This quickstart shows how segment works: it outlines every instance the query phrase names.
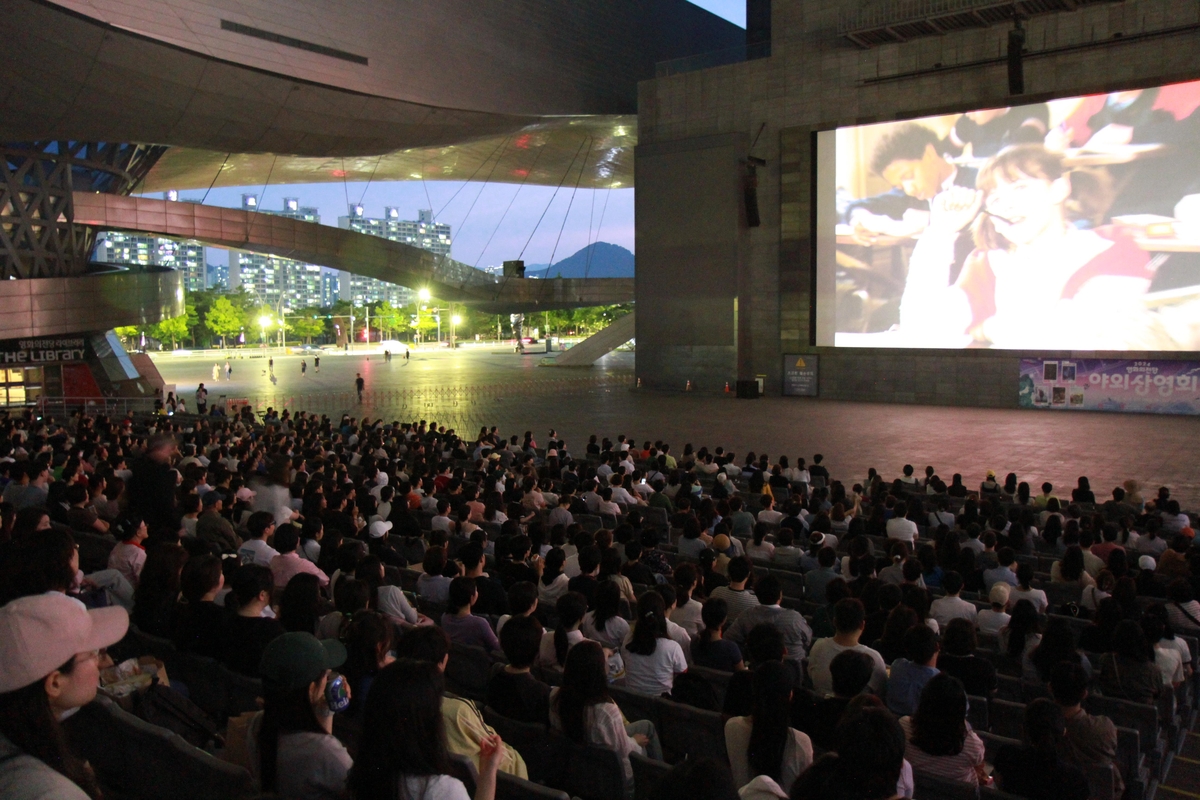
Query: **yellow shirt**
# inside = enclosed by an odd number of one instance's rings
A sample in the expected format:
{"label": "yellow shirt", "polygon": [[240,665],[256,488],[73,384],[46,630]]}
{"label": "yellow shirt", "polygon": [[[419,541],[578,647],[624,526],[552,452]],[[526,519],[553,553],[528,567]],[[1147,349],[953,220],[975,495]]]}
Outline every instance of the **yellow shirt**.
{"label": "yellow shirt", "polygon": [[[468,700],[446,694],[443,699],[442,710],[449,752],[467,757],[473,760],[478,768],[481,739],[496,734],[494,729],[487,725],[478,709]],[[519,753],[510,745],[506,744],[504,757],[498,770],[528,780],[527,767]]]}

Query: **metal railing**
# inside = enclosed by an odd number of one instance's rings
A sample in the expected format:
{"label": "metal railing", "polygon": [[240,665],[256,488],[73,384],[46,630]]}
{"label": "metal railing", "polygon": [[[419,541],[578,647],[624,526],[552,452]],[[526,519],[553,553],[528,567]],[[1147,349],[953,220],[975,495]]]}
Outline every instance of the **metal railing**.
{"label": "metal railing", "polygon": [[955,14],[977,12],[987,9],[1002,8],[1008,12],[1015,7],[1026,16],[1049,11],[1070,10],[1077,6],[1112,0],[1076,0],[1069,2],[1062,0],[1041,1],[1034,3],[1010,0],[890,0],[885,2],[876,2],[858,11],[839,14],[837,28],[840,35],[892,25]]}
{"label": "metal railing", "polygon": [[90,415],[104,414],[110,416],[121,416],[131,413],[154,413],[154,398],[59,398],[42,396],[34,403],[21,406],[11,406],[9,411],[19,408],[35,408],[39,416],[49,416],[64,417],[82,411]]}

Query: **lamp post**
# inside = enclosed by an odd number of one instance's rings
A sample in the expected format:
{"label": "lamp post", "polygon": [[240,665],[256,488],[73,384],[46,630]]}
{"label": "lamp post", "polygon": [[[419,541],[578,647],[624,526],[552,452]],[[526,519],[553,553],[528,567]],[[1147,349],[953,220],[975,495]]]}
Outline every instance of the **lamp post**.
{"label": "lamp post", "polygon": [[454,314],[451,318],[451,349],[456,348],[456,328],[458,324],[461,324],[462,320],[460,315]]}
{"label": "lamp post", "polygon": [[265,345],[266,330],[270,327],[273,321],[269,315],[264,314],[259,317],[258,321],[260,325],[261,334],[260,339],[260,343]]}

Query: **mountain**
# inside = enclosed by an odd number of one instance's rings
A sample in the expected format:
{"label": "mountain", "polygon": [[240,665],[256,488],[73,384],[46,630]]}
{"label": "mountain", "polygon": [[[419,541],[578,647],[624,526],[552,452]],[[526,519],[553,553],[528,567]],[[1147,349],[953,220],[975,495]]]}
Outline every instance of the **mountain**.
{"label": "mountain", "polygon": [[533,278],[557,277],[570,278],[634,278],[635,262],[635,255],[624,247],[604,242],[597,242],[555,263],[548,269],[546,264],[530,264],[526,266],[526,277]]}

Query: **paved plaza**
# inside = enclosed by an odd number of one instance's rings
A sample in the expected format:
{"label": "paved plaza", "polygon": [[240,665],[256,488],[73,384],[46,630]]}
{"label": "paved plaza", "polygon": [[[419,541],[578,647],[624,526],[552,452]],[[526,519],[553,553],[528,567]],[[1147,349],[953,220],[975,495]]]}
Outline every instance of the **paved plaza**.
{"label": "paved plaza", "polygon": [[[1186,504],[1200,504],[1200,475],[1196,447],[1200,440],[1200,418],[830,402],[816,399],[770,398],[742,402],[724,394],[647,392],[634,389],[632,353],[610,354],[592,369],[562,369],[538,366],[544,355],[518,355],[507,351],[416,351],[407,365],[400,357],[387,364],[380,355],[329,355],[322,358],[320,375],[315,373],[309,356],[307,376],[300,376],[300,356],[276,358],[274,382],[265,372],[265,359],[233,359],[233,381],[211,382],[212,361],[165,356],[155,359],[167,383],[175,383],[190,405],[197,381],[204,380],[214,401],[222,394],[276,407],[438,421],[471,435],[482,425],[497,425],[508,434],[532,430],[540,443],[552,426],[580,453],[590,434],[668,441],[678,453],[686,443],[794,457],[823,453],[835,477],[859,482],[872,466],[888,477],[899,476],[902,464],[933,465],[944,478],[961,471],[968,486],[976,486],[988,468],[1003,474],[1013,471],[1036,488],[1045,479],[1068,491],[1079,475],[1088,475],[1099,498],[1128,477],[1137,479],[1151,491],[1165,484]],[[363,373],[367,389],[362,407],[353,394],[355,372]]]}

